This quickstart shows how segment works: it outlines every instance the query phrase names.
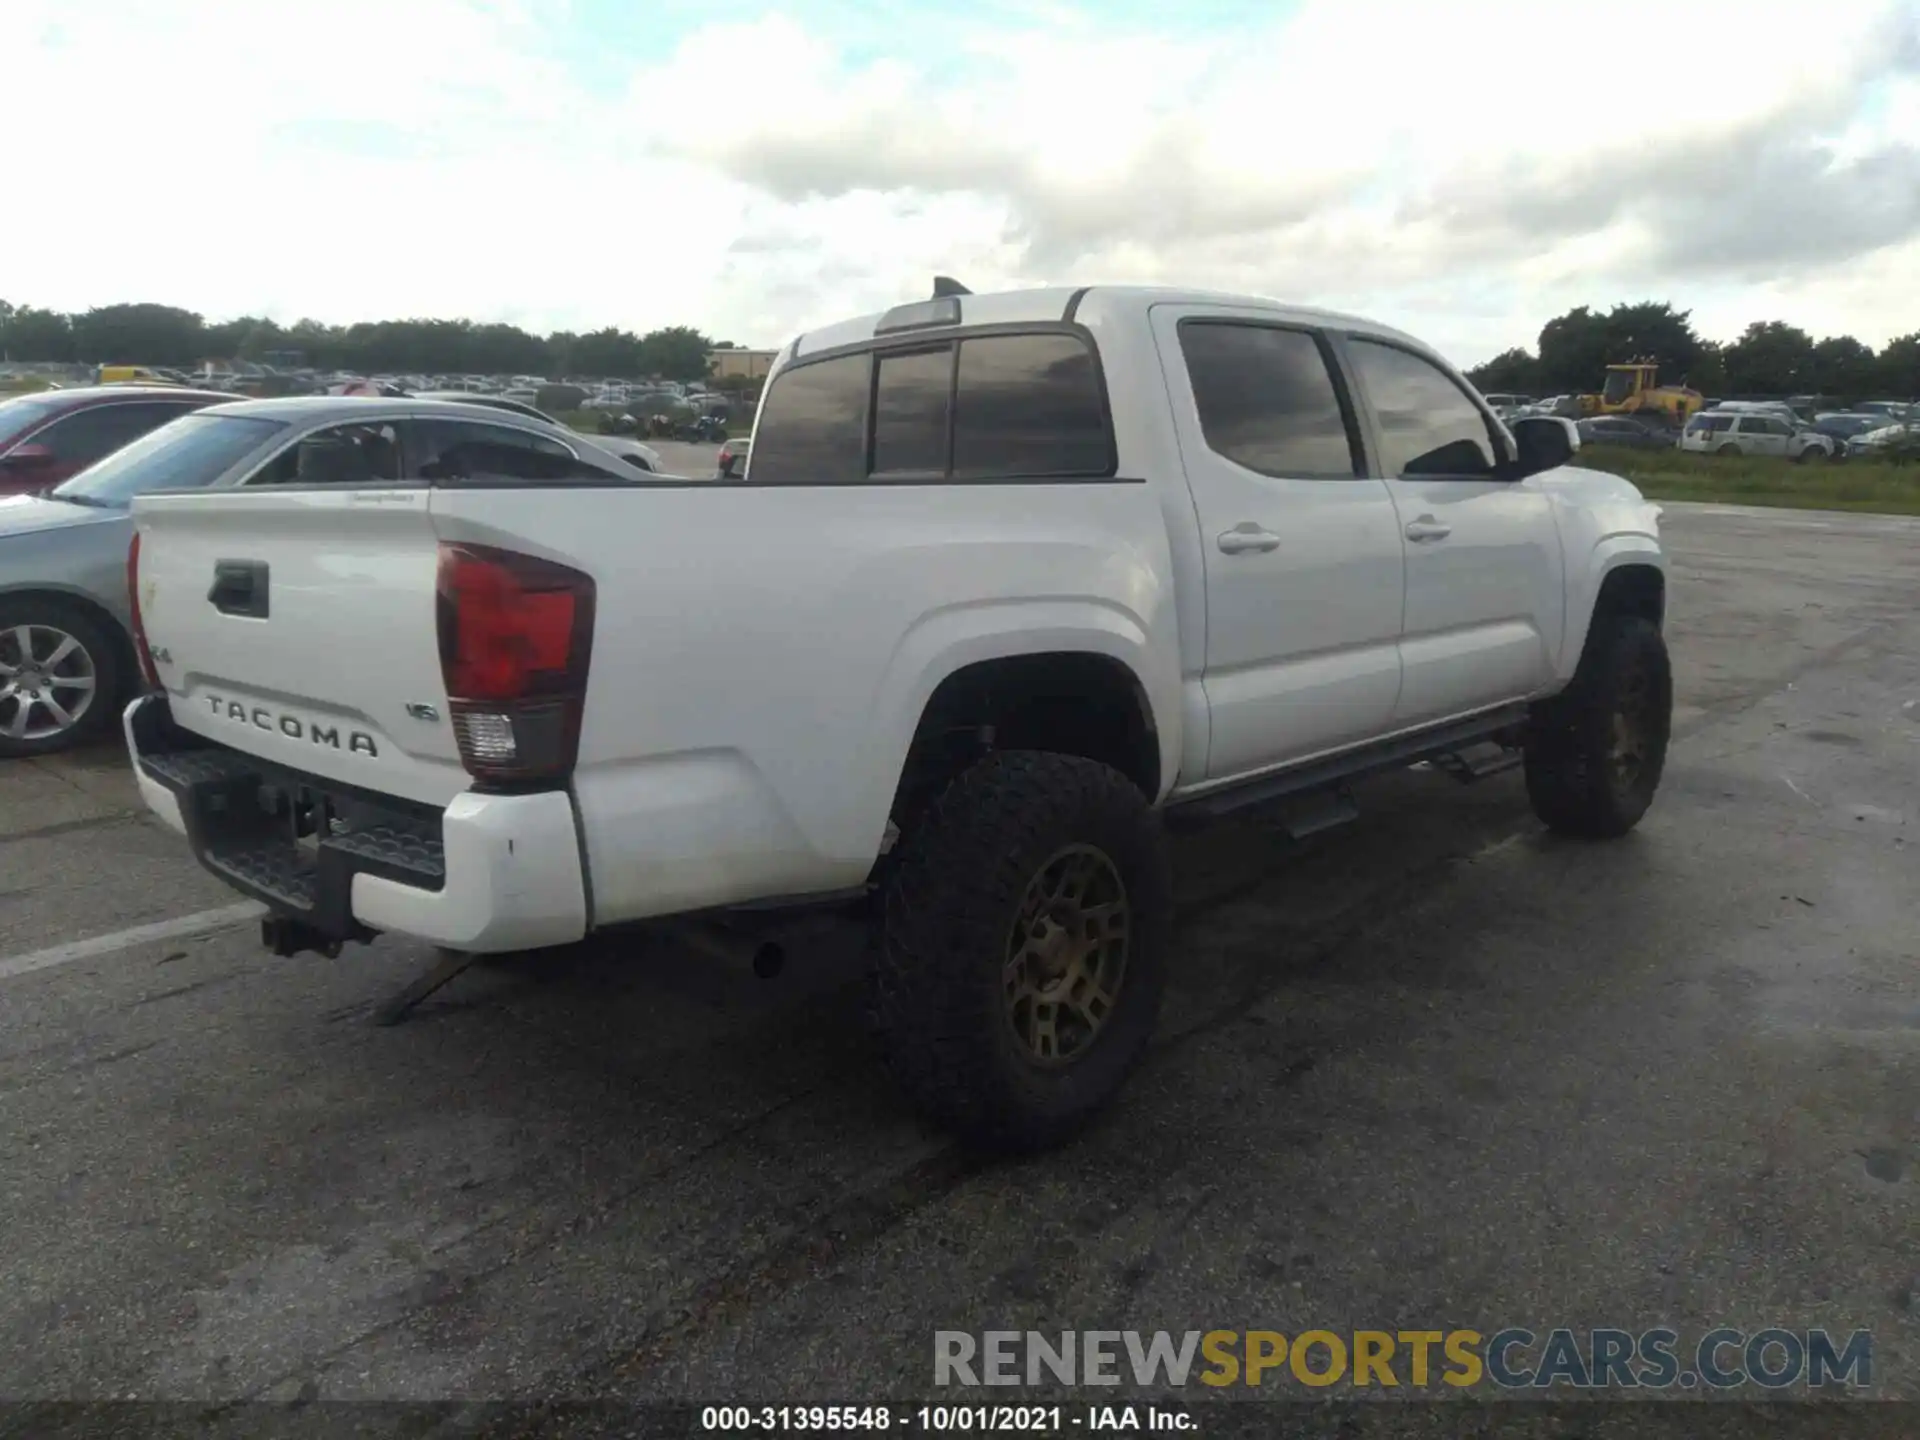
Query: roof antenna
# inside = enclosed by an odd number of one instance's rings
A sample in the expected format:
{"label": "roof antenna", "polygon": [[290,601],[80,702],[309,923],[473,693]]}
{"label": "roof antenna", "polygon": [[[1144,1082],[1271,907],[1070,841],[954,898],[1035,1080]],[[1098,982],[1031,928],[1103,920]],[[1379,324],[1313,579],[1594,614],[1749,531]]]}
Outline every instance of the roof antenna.
{"label": "roof antenna", "polygon": [[934,280],[933,298],[941,298],[973,294],[969,289],[958,281],[948,276],[936,276]]}

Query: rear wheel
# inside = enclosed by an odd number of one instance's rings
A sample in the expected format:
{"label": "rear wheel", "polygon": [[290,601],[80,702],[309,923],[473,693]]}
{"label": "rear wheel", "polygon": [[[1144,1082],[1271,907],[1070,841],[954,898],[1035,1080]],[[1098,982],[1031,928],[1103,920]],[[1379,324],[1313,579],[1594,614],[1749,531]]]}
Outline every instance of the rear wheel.
{"label": "rear wheel", "polygon": [[1727,444],[1719,447],[1714,453],[1720,456],[1739,456],[1743,453],[1740,447],[1734,444]]}
{"label": "rear wheel", "polygon": [[0,602],[0,757],[19,757],[53,753],[99,737],[113,723],[121,673],[120,653],[111,636],[87,614],[57,601],[30,598]]}
{"label": "rear wheel", "polygon": [[1050,753],[1009,751],[992,754],[959,776],[909,827],[885,890],[874,1001],[889,1065],[910,1097],[933,1120],[988,1148],[1030,1150],[1062,1141],[1109,1101],[1143,1053],[1157,1019],[1170,929],[1171,883],[1164,841],[1145,795],[1119,772],[1089,759]]}
{"label": "rear wheel", "polygon": [[1563,694],[1534,706],[1525,746],[1525,774],[1528,796],[1537,816],[1555,832],[1592,838],[1612,838],[1633,829],[1650,805],[1662,775],[1670,735],[1672,695],[1670,664],[1661,631],[1649,620],[1631,616],[1597,617],[1574,681]]}

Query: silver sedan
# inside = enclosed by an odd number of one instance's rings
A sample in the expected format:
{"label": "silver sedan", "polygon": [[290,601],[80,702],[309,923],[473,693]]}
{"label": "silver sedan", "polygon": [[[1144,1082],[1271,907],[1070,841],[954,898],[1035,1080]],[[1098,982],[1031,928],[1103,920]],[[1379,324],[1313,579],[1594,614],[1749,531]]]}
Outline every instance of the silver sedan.
{"label": "silver sedan", "polygon": [[139,682],[126,578],[134,528],[129,507],[134,496],[151,491],[265,485],[369,487],[502,479],[519,483],[645,485],[649,477],[627,457],[550,421],[456,403],[410,398],[304,396],[216,405],[170,422],[43,495],[0,498],[0,758],[51,753],[104,733]]}

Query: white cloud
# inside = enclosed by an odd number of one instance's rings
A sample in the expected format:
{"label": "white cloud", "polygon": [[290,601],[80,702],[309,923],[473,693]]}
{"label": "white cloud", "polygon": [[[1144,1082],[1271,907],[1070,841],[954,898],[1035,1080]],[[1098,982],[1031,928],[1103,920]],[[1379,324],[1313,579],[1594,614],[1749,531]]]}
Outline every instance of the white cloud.
{"label": "white cloud", "polygon": [[[59,227],[0,234],[0,281],[12,299],[72,308],[126,298],[161,298],[220,315],[250,310],[339,320],[429,312],[509,319],[535,328],[693,323],[741,343],[775,343],[800,328],[918,294],[937,271],[975,286],[1147,278],[1245,289],[1355,308],[1407,325],[1468,361],[1533,337],[1543,319],[1573,304],[1657,297],[1692,306],[1714,335],[1773,316],[1878,342],[1920,327],[1920,291],[1909,283],[1920,221],[1920,9],[1912,0],[1829,0],[1812,32],[1800,5],[1616,0],[1598,36],[1592,7],[1507,1],[1309,0],[1287,17],[1214,33],[1168,20],[1158,33],[1055,7],[1013,27],[948,15],[905,20],[877,58],[849,59],[802,10],[695,29],[659,59],[636,63],[624,93],[595,92],[563,60],[561,13],[548,6],[435,1],[130,6],[11,0],[0,8],[0,54],[30,55],[8,109],[53,118],[49,141],[9,152],[10,190],[40,195]],[[103,185],[101,157],[124,155],[149,117],[161,139]]]}

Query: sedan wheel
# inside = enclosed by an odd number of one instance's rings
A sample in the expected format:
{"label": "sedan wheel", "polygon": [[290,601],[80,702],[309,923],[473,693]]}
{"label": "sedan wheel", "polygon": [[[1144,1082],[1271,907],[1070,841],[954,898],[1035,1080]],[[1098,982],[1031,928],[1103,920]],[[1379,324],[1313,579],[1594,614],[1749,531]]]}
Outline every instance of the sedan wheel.
{"label": "sedan wheel", "polygon": [[118,659],[110,641],[90,619],[56,604],[29,602],[16,606],[0,606],[0,757],[52,753],[93,737],[111,724],[118,681]]}
{"label": "sedan wheel", "polygon": [[91,656],[76,638],[54,626],[18,625],[0,637],[0,733],[14,740],[43,741],[78,724],[96,700],[97,673]]}

